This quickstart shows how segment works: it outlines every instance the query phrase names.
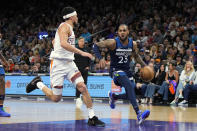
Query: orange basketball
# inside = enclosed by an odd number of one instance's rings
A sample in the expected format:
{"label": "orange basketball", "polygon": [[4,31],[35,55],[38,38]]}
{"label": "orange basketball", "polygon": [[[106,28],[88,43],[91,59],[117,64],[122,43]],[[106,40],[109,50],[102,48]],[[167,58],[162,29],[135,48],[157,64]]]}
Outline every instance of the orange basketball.
{"label": "orange basketball", "polygon": [[147,82],[151,81],[154,77],[154,72],[152,68],[148,66],[143,67],[140,71],[140,76],[142,80]]}

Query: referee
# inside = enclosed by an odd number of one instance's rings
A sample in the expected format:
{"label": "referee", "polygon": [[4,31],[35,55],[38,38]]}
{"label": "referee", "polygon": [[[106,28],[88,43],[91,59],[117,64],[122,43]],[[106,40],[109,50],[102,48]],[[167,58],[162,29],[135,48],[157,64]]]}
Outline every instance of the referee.
{"label": "referee", "polygon": [[[75,58],[74,62],[75,62],[78,68],[81,73],[84,80],[84,82],[87,86],[87,80],[89,67],[91,60],[87,57],[82,56],[78,54],[75,54],[74,56]],[[83,37],[79,37],[78,42],[78,46],[77,48],[85,52],[88,52],[89,54],[90,50],[89,48],[85,46],[85,39]],[[81,95],[80,91],[78,91],[77,87],[76,90],[76,106],[77,108],[81,108],[82,104],[82,100],[80,96]]]}

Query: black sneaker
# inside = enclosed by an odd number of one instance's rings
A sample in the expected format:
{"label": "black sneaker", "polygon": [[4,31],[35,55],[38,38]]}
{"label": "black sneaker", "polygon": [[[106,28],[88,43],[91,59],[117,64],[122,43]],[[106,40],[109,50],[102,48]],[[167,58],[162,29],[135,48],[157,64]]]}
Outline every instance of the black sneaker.
{"label": "black sneaker", "polygon": [[41,78],[39,77],[41,76],[38,76],[34,78],[26,87],[26,93],[29,93],[36,89],[38,89],[36,84],[38,83],[36,82],[42,82]]}
{"label": "black sneaker", "polygon": [[104,127],[105,125],[105,123],[99,120],[98,117],[94,116],[94,117],[90,119],[89,117],[88,124],[90,126]]}

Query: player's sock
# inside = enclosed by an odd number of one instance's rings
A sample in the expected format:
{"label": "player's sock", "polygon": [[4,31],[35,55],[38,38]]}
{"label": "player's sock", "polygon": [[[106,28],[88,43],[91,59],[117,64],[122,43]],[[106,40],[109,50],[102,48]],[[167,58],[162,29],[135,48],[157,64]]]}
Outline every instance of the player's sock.
{"label": "player's sock", "polygon": [[44,88],[42,87],[46,87],[45,86],[43,82],[37,82],[37,84],[36,84],[39,89],[42,90]]}
{"label": "player's sock", "polygon": [[138,115],[140,111],[138,106],[134,107],[133,107],[137,115]]}
{"label": "player's sock", "polygon": [[90,119],[94,117],[95,115],[93,108],[88,108],[89,117]]}

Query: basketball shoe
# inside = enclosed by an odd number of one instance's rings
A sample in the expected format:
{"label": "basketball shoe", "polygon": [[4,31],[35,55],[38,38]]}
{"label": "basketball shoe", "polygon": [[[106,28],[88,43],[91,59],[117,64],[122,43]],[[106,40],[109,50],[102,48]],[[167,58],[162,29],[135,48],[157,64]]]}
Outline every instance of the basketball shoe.
{"label": "basketball shoe", "polygon": [[3,107],[0,107],[0,117],[9,117],[12,116],[8,113],[4,111]]}
{"label": "basketball shoe", "polygon": [[114,95],[116,95],[112,92],[110,91],[108,92],[109,100],[109,104],[111,108],[111,109],[115,109],[115,102]]}
{"label": "basketball shoe", "polygon": [[150,110],[146,110],[143,112],[140,110],[138,113],[137,117],[138,123],[139,124],[141,124],[150,114]]}
{"label": "basketball shoe", "polygon": [[88,121],[88,125],[91,126],[104,127],[105,125],[106,124],[97,118],[99,117],[94,116],[94,117],[90,119],[89,117]]}
{"label": "basketball shoe", "polygon": [[36,82],[42,82],[41,78],[39,77],[41,76],[38,76],[34,78],[26,87],[26,92],[29,93],[36,89],[38,89],[36,84],[38,83]]}

